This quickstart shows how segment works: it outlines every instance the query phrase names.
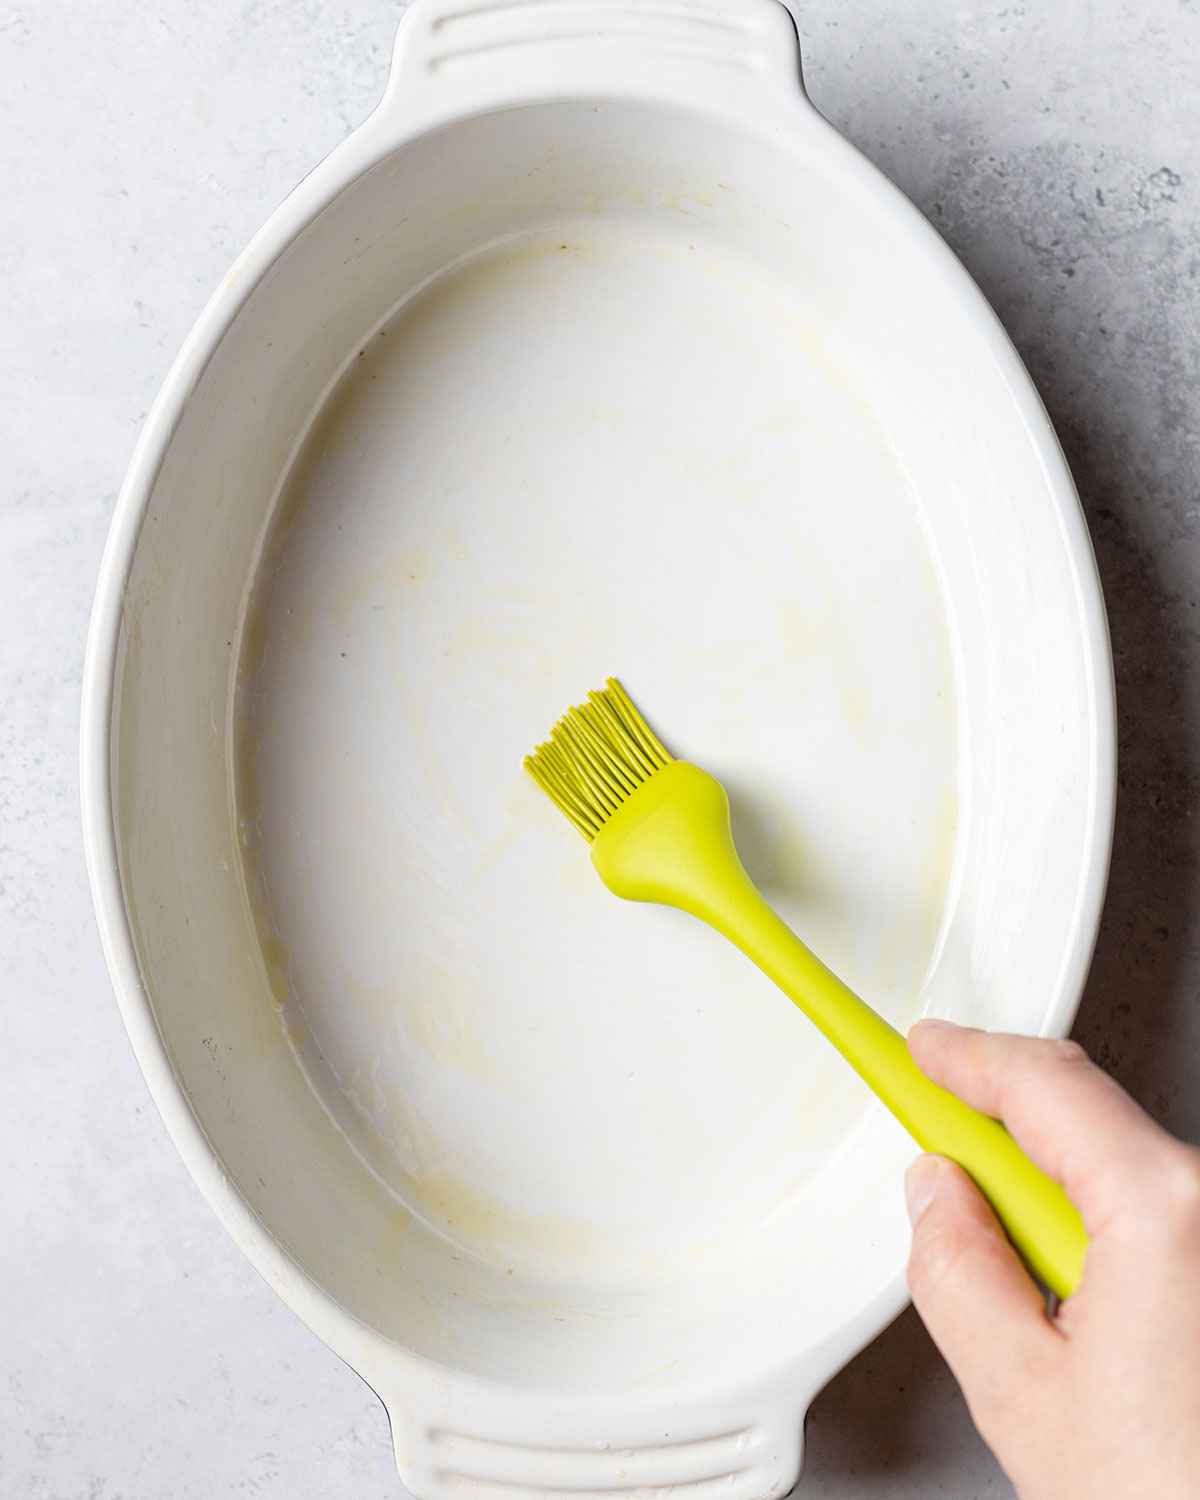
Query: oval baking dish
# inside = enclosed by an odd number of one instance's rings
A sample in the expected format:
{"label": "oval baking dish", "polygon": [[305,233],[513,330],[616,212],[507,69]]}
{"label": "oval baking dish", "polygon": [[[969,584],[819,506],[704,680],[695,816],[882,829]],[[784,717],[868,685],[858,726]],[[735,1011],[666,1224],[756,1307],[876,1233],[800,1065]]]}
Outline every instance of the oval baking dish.
{"label": "oval baking dish", "polygon": [[899,1026],[928,1009],[983,1025],[1062,1034],[1074,1016],[1099,918],[1112,825],[1114,730],[1108,638],[1088,537],[1058,444],[1020,362],[969,278],[914,209],[820,118],[803,95],[792,17],[771,0],[418,0],[402,22],[390,84],[376,113],[293,193],[238,260],[190,335],[149,418],[118,505],[98,587],[84,687],[83,784],[87,854],[107,960],[140,1064],[182,1155],[223,1221],[270,1284],[384,1399],[404,1480],[418,1497],[687,1491],[742,1500],[785,1493],[799,1472],[804,1411],[823,1383],[903,1306],[907,1235],[898,1180],[913,1146],[767,982],[678,913],[622,906],[600,889],[579,840],[520,773],[520,758],[568,702],[616,671],[672,742],[729,784],[745,859],[791,924]]}

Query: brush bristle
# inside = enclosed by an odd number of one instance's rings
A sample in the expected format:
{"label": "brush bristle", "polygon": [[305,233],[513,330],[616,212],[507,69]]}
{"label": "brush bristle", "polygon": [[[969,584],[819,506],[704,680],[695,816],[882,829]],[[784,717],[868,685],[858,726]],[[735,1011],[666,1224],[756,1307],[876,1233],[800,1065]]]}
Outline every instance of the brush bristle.
{"label": "brush bristle", "polygon": [[552,729],[549,739],[523,760],[523,766],[590,843],[608,820],[641,785],[673,759],[646,722],[618,680],[609,677],[603,690],[589,692],[587,703],[571,707]]}

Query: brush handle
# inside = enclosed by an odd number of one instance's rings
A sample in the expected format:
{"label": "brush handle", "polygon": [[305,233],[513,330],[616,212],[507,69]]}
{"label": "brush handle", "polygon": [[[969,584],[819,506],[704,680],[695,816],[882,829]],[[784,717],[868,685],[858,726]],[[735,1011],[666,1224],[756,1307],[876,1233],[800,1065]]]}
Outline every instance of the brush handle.
{"label": "brush handle", "polygon": [[608,814],[592,845],[592,862],[610,890],[624,898],[674,906],[704,920],[740,948],[821,1030],[923,1149],[950,1157],[972,1175],[1032,1271],[1061,1298],[1069,1297],[1079,1285],[1087,1243],[1083,1222],[1062,1188],[1030,1161],[1000,1122],[977,1111],[926,1077],[912,1060],[905,1039],[827,968],[771,909],[743,868],[732,838],[727,794],[715,778],[688,762],[675,760],[653,773],[615,812]]}
{"label": "brush handle", "polygon": [[1081,1279],[1087,1239],[1080,1215],[1060,1185],[1034,1165],[1000,1122],[979,1112],[925,1076],[913,1062],[904,1037],[843,983],[780,919],[738,864],[737,876],[729,870],[707,910],[696,912],[742,950],[818,1027],[924,1150],[947,1156],[965,1169],[984,1193],[1009,1236],[1033,1272],[1062,1299],[1072,1295]]}

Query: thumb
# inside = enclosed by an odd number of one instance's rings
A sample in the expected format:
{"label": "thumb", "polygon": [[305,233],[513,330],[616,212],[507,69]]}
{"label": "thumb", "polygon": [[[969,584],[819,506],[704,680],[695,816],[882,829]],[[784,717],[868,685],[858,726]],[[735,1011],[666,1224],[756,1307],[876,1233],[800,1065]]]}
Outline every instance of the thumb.
{"label": "thumb", "polygon": [[946,1158],[924,1155],[909,1168],[904,1184],[913,1231],[908,1271],[909,1288],[917,1310],[961,1386],[977,1425],[986,1437],[993,1418],[1011,1414],[1015,1404],[1033,1400],[1049,1365],[1064,1346],[1062,1337],[1047,1318],[1043,1299],[985,1200],[965,1172]]}

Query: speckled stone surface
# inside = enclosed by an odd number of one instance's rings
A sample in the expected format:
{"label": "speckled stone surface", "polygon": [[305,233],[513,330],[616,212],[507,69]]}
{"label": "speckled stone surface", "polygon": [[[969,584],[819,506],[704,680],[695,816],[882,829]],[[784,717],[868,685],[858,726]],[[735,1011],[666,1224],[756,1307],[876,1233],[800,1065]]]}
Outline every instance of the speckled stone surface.
{"label": "speckled stone surface", "polygon": [[[373,1396],[267,1291],[214,1222],[168,1143],[129,1052],[101,965],[82,868],[76,790],[77,699],[87,610],[108,516],[140,421],[184,333],[233,255],[292,184],[366,113],[379,92],[399,5],[393,0],[150,0],[13,0],[0,11],[0,424],[0,994],[0,1492],[9,1500],[203,1500],[224,1496],[370,1500],[398,1496],[385,1418]],[[1062,0],[1058,5],[814,0],[798,6],[809,88],[816,102],[939,226],[993,301],[1038,381],[1074,467],[1093,530],[1111,618],[1120,698],[1121,794],[1110,901],[1077,1034],[1163,1121],[1200,1137],[1200,832],[1194,815],[1200,771],[1200,88],[1200,6],[1193,0]],[[971,1428],[956,1388],[910,1311],[831,1384],[812,1411],[804,1495],[815,1500],[981,1500],[1011,1491]]]}

